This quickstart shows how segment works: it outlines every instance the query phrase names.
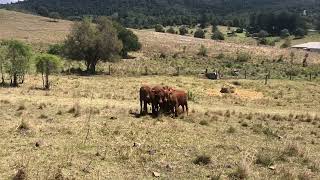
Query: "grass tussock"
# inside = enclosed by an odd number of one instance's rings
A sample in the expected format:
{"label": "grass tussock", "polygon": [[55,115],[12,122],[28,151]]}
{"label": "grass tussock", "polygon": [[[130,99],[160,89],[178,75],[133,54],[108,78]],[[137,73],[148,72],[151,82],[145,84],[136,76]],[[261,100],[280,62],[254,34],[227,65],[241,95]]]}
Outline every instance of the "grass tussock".
{"label": "grass tussock", "polygon": [[233,173],[229,174],[229,177],[232,179],[247,179],[249,178],[251,173],[250,169],[250,165],[246,160],[242,160],[237,166],[235,171]]}
{"label": "grass tussock", "polygon": [[199,165],[207,165],[211,163],[212,161],[211,162],[211,157],[207,155],[199,155],[201,156],[197,156],[195,160],[193,162],[194,164]]}
{"label": "grass tussock", "polygon": [[79,103],[75,103],[68,111],[68,113],[75,115],[73,116],[75,117],[79,117],[81,114],[81,107]]}

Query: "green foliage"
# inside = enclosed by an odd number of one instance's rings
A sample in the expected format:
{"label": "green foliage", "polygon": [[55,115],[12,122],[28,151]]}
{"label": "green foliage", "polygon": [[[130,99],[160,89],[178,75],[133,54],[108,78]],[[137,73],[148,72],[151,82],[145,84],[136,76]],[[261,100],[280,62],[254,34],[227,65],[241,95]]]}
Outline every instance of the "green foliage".
{"label": "green foliage", "polygon": [[61,17],[59,13],[57,12],[50,12],[49,15],[49,17],[55,20],[56,22],[58,18],[59,20]]}
{"label": "green foliage", "polygon": [[96,64],[100,61],[112,61],[113,58],[119,54],[123,46],[121,41],[119,40],[117,32],[112,23],[107,17],[102,17],[97,20],[97,24],[95,26],[92,22],[92,19],[88,18],[84,18],[81,22],[78,22],[73,25],[71,32],[68,36],[65,42],[65,52],[67,57],[71,59],[80,61],[84,60],[86,64],[88,73],[93,74],[96,72]]}
{"label": "green foliage", "polygon": [[49,54],[41,54],[37,56],[36,56],[35,60],[36,68],[37,72],[40,73],[50,75],[51,73],[58,72],[61,67],[61,59],[57,56]]}
{"label": "green foliage", "polygon": [[4,82],[4,78],[5,68],[7,61],[6,57],[7,51],[7,49],[0,44],[0,65],[1,81],[2,85]]}
{"label": "green foliage", "polygon": [[279,47],[283,48],[287,48],[291,47],[291,40],[288,38],[286,38],[284,43]]}
{"label": "green foliage", "polygon": [[173,27],[170,27],[166,32],[171,34],[175,34],[176,33]]}
{"label": "green foliage", "polygon": [[236,31],[236,33],[243,33],[244,31],[244,29],[242,28],[237,28]]}
{"label": "green foliage", "polygon": [[48,54],[57,55],[62,56],[63,54],[64,48],[64,44],[52,44],[54,45],[49,45],[49,47],[47,51]]}
{"label": "green foliage", "polygon": [[251,57],[249,53],[242,51],[237,53],[236,61],[239,62],[243,62],[241,63],[247,62],[252,59],[251,58]]}
{"label": "green foliage", "polygon": [[213,33],[211,37],[213,40],[224,40],[225,39],[223,33],[218,30],[217,30],[214,32]]}
{"label": "green foliage", "polygon": [[265,38],[269,36],[269,33],[268,32],[264,30],[260,30],[258,34],[256,35],[260,38]]}
{"label": "green foliage", "polygon": [[49,75],[55,72],[58,72],[61,67],[61,62],[60,58],[54,55],[48,54],[41,54],[37,56],[35,60],[36,64],[36,68],[37,72],[42,74],[42,77],[45,76],[45,81],[43,77],[43,86],[45,89],[49,89],[50,87],[49,79]]}
{"label": "green foliage", "polygon": [[30,61],[32,55],[32,51],[30,47],[24,43],[20,41],[16,40],[8,40],[10,41],[6,41],[3,43],[6,47],[7,51],[6,57],[7,61],[6,66],[5,68],[8,73],[12,79],[12,81],[11,85],[15,87],[18,86],[18,76],[24,76],[29,69]]}
{"label": "green foliage", "polygon": [[205,38],[205,32],[201,29],[196,29],[198,30],[194,33],[194,37],[199,38]]}
{"label": "green foliage", "polygon": [[306,34],[305,30],[301,28],[299,28],[295,30],[293,34],[295,37],[296,38],[301,39],[299,38],[303,38]]}
{"label": "green foliage", "polygon": [[207,56],[207,48],[203,45],[202,44],[200,48],[199,49],[199,53],[198,51],[197,55],[201,56],[205,56],[203,57]]}
{"label": "green foliage", "polygon": [[188,34],[188,28],[187,27],[183,25],[184,26],[180,26],[179,31],[180,36],[181,35],[184,35]]}
{"label": "green foliage", "polygon": [[289,37],[290,35],[290,33],[288,29],[283,29],[282,31],[281,29],[280,36],[283,40],[284,39]]}
{"label": "green foliage", "polygon": [[136,51],[140,50],[142,46],[140,42],[139,41],[138,37],[130,30],[124,27],[118,23],[114,22],[113,25],[116,29],[118,33],[118,39],[122,41],[123,47],[121,51],[121,53],[122,57],[126,58],[128,56],[128,52],[135,51]]}
{"label": "green foliage", "polygon": [[158,32],[164,33],[165,31],[164,27],[162,25],[158,24],[156,25],[155,26],[155,31]]}

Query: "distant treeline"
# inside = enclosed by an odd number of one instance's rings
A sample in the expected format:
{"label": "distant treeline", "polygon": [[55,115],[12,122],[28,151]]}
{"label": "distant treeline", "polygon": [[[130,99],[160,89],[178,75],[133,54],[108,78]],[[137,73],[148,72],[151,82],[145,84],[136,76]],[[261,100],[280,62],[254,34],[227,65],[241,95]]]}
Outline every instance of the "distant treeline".
{"label": "distant treeline", "polygon": [[[272,12],[277,14],[281,11],[288,11],[295,14],[302,14],[306,9],[308,24],[315,24],[316,15],[320,10],[320,2],[312,0],[230,0],[141,0],[29,0],[10,5],[2,5],[8,9],[25,10],[45,16],[61,17],[72,20],[80,19],[84,16],[97,16],[104,15],[111,16],[127,27],[140,28],[150,28],[157,24],[161,24],[165,26],[180,25],[194,25],[202,21],[205,15],[208,22],[217,19],[221,25],[234,25],[233,22],[237,22],[236,17],[239,19],[245,19],[247,25],[249,21],[249,14],[255,12]],[[264,27],[267,23],[263,22],[262,24],[254,24],[264,29],[268,29],[271,27]]]}

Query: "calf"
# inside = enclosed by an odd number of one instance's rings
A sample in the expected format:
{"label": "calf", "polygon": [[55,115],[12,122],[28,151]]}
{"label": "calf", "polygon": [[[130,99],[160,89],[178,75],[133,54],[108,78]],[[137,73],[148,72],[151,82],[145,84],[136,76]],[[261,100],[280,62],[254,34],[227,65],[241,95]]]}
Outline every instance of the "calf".
{"label": "calf", "polygon": [[178,110],[179,106],[182,106],[184,112],[186,108],[187,116],[188,114],[188,98],[187,94],[183,91],[179,90],[170,90],[168,96],[169,105],[170,105],[172,111],[175,115],[177,118],[178,114]]}

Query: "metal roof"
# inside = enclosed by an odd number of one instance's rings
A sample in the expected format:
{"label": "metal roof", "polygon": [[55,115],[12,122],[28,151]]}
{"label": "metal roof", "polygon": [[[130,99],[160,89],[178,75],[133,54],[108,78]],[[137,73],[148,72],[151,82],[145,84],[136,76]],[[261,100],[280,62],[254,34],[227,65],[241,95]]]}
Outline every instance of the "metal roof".
{"label": "metal roof", "polygon": [[294,48],[298,48],[313,49],[320,49],[320,42],[309,42],[307,43],[301,44],[293,46],[291,47]]}

